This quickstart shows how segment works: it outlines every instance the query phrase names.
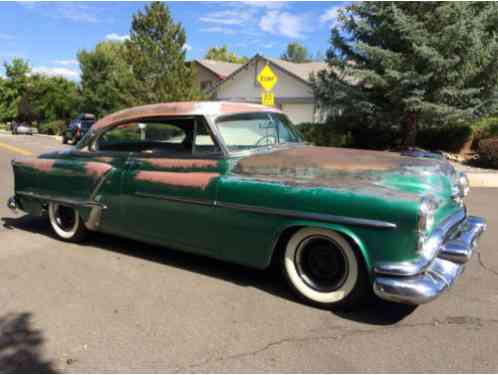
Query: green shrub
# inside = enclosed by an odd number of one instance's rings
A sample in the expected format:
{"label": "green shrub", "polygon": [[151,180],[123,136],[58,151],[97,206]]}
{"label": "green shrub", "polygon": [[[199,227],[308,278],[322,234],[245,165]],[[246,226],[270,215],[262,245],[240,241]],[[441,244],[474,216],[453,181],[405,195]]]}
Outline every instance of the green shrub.
{"label": "green shrub", "polygon": [[483,165],[495,168],[498,168],[498,136],[493,138],[483,139],[480,141],[478,146],[479,162]]}
{"label": "green shrub", "polygon": [[65,122],[61,120],[57,120],[55,121],[44,123],[39,125],[39,133],[41,134],[54,135],[61,135],[66,126]]}
{"label": "green shrub", "polygon": [[471,125],[473,132],[473,148],[477,149],[480,140],[484,139],[498,136],[498,117],[487,117],[479,120]]}
{"label": "green shrub", "polygon": [[332,124],[326,123],[302,123],[296,126],[303,137],[304,137],[305,141],[317,146],[346,147],[350,146],[351,142],[351,134],[335,128]]}
{"label": "green shrub", "polygon": [[473,130],[471,126],[467,125],[447,125],[445,126],[420,128],[417,133],[416,143],[418,147],[433,151],[439,150],[457,153],[461,152],[465,145],[472,140]]}

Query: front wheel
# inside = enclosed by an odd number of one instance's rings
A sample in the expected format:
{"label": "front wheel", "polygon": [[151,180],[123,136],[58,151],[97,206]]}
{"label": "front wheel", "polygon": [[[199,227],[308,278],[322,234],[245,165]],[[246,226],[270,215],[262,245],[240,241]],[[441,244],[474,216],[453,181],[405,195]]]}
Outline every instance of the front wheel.
{"label": "front wheel", "polygon": [[299,229],[288,241],[284,254],[283,264],[284,274],[292,289],[297,293],[300,298],[313,305],[324,308],[339,307],[353,307],[361,302],[367,296],[370,289],[367,273],[360,255],[355,251],[347,240],[336,232],[320,228],[307,228]]}
{"label": "front wheel", "polygon": [[52,202],[49,205],[49,218],[51,226],[58,237],[66,241],[73,242],[80,242],[86,237],[87,231],[81,219],[79,214],[75,208]]}

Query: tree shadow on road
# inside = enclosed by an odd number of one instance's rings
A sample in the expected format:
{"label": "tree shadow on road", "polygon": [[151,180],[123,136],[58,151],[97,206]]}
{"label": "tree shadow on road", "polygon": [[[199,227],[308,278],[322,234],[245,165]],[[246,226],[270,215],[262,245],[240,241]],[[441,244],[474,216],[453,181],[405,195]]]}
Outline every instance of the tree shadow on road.
{"label": "tree shadow on road", "polygon": [[[102,250],[143,259],[182,269],[231,282],[240,286],[256,288],[273,295],[296,303],[300,303],[287,287],[280,272],[272,267],[266,270],[259,270],[206,257],[185,252],[170,250],[166,248],[147,244],[106,234],[99,233],[92,235],[81,245],[95,247]],[[335,309],[330,312],[344,319],[375,325],[391,325],[399,322],[409,315],[415,308],[411,306],[401,305],[384,301],[373,296],[368,302],[354,311]],[[27,215],[19,218],[2,218],[4,229],[16,229],[45,235],[51,238],[56,238],[47,219]]]}
{"label": "tree shadow on road", "polygon": [[43,340],[42,333],[38,330],[31,328],[31,314],[27,313],[15,314],[13,313],[0,317],[0,373],[56,373],[49,361],[44,361],[41,357],[40,351]]}

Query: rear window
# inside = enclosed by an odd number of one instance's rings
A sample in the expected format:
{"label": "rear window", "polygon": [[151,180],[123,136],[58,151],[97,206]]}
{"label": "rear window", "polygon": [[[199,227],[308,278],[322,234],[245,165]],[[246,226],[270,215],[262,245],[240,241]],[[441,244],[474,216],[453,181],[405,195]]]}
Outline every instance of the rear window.
{"label": "rear window", "polygon": [[81,123],[81,127],[88,130],[95,122],[94,120],[83,120]]}

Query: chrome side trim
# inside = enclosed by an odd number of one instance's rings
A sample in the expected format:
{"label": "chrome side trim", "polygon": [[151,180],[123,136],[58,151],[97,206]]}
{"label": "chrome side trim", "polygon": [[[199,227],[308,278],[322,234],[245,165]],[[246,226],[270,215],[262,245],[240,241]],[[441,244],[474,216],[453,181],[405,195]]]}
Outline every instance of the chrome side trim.
{"label": "chrome side trim", "polygon": [[342,216],[287,210],[262,207],[232,203],[199,199],[184,198],[168,195],[163,195],[139,192],[135,192],[134,195],[144,197],[189,204],[194,204],[208,206],[212,206],[237,210],[261,214],[266,214],[300,219],[342,224],[347,224],[357,226],[371,227],[381,229],[395,229],[397,224],[382,221],[366,219],[351,218]]}
{"label": "chrome side trim", "polygon": [[216,202],[215,201],[200,199],[182,198],[174,196],[169,195],[155,194],[139,192],[135,192],[134,195],[137,196],[156,199],[170,201],[180,203],[190,204],[194,204],[206,206],[215,206]]}
{"label": "chrome side trim", "polygon": [[215,205],[220,207],[256,213],[288,217],[299,219],[310,220],[341,224],[347,224],[357,226],[371,227],[381,229],[394,229],[398,226],[393,223],[368,219],[352,218],[348,217],[325,214],[306,212],[302,212],[290,210],[269,208],[225,202],[220,202],[216,201]]}
{"label": "chrome side trim", "polygon": [[96,206],[104,209],[108,208],[105,205],[99,202],[93,201],[88,200],[88,201],[68,199],[66,198],[50,196],[51,195],[38,194],[30,192],[17,191],[16,194],[24,196],[35,199],[46,201],[53,202],[65,205],[72,207],[94,207]]}

